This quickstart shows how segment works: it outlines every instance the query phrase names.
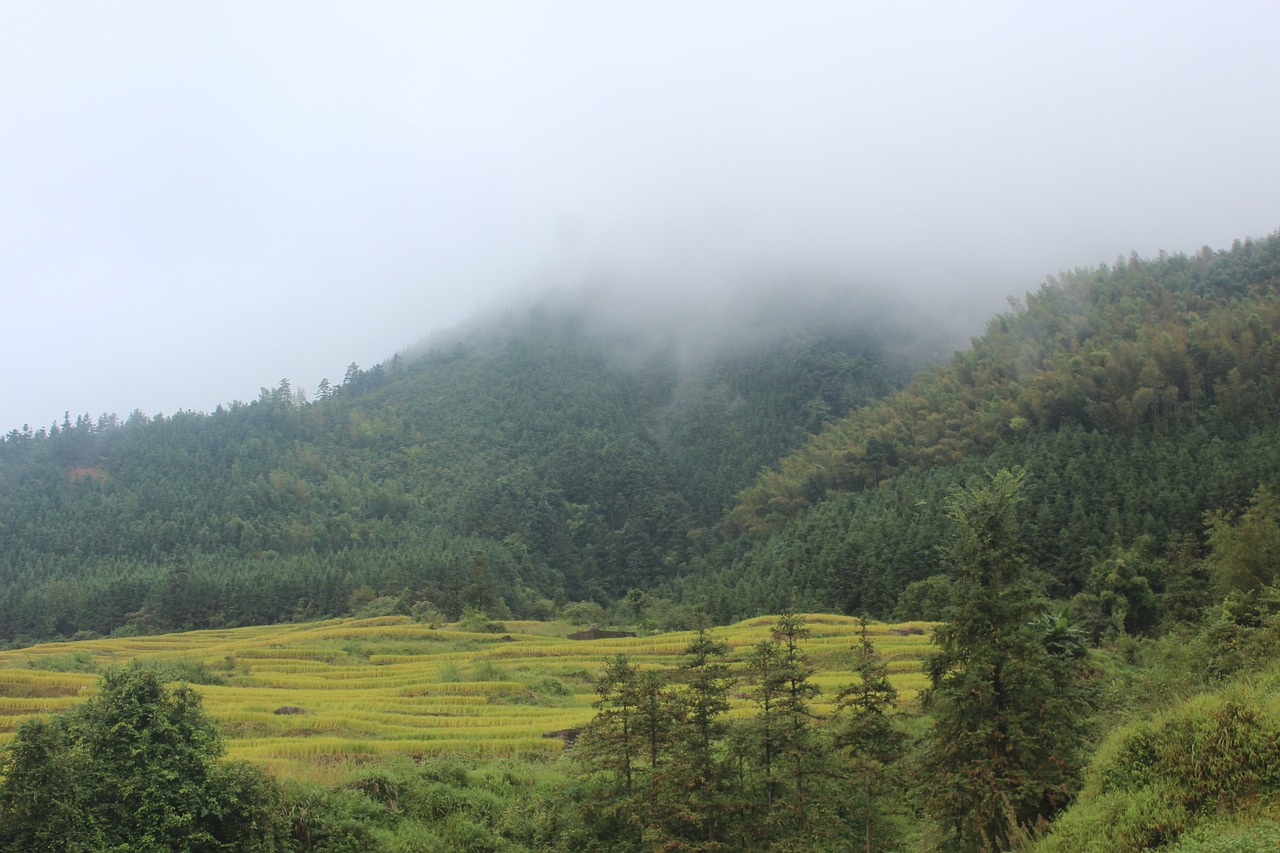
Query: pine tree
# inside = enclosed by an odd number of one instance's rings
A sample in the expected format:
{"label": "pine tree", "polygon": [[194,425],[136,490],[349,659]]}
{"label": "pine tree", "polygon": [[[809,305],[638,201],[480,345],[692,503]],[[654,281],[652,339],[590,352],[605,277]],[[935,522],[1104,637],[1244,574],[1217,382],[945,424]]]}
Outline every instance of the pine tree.
{"label": "pine tree", "polygon": [[810,636],[804,617],[788,609],[781,614],[771,630],[771,637],[779,647],[778,676],[782,689],[778,699],[778,712],[781,723],[780,736],[780,756],[788,766],[790,778],[790,795],[795,829],[803,831],[807,825],[806,799],[807,783],[821,761],[824,751],[814,731],[815,716],[811,703],[821,690],[810,679],[814,671],[811,663],[801,650],[800,643]]}
{"label": "pine tree", "polygon": [[601,781],[594,797],[586,804],[588,819],[596,824],[598,832],[621,842],[637,844],[642,830],[640,809],[636,808],[636,798],[633,789],[637,760],[643,745],[637,736],[638,708],[638,669],[624,653],[606,660],[604,668],[596,684],[598,698],[594,705],[598,713],[587,726],[574,751],[574,757]]}
{"label": "pine tree", "polygon": [[664,782],[663,774],[672,746],[676,721],[682,715],[682,703],[670,690],[663,675],[652,670],[637,673],[635,684],[636,709],[633,729],[639,748],[638,759],[644,768],[633,799],[644,798],[646,826],[654,826],[658,819],[661,793]]}
{"label": "pine tree", "polygon": [[595,768],[612,775],[623,792],[629,795],[632,791],[634,770],[638,754],[642,746],[636,731],[638,712],[638,669],[624,653],[606,660],[604,670],[596,685],[598,698],[594,705],[598,712],[591,723],[583,745]]}
{"label": "pine tree", "polygon": [[1047,643],[1044,628],[1045,600],[1031,582],[1016,533],[1016,515],[1024,480],[1023,471],[1001,470],[988,483],[960,492],[950,502],[949,513],[956,530],[947,552],[954,571],[954,603],[949,620],[934,636],[939,649],[927,663],[931,686],[927,698],[934,720],[926,752],[928,774],[927,806],[960,850],[1005,849],[1013,838],[1065,806],[1077,787],[1089,695],[1076,644]]}
{"label": "pine tree", "polygon": [[780,724],[777,706],[785,688],[785,680],[779,664],[780,651],[777,642],[773,638],[756,643],[747,661],[748,676],[755,687],[750,693],[758,708],[753,722],[755,741],[755,762],[759,765],[766,820],[772,812],[776,790],[774,766],[779,748]]}
{"label": "pine tree", "polygon": [[720,849],[726,822],[729,776],[722,745],[728,731],[729,691],[733,683],[727,661],[728,647],[726,642],[713,638],[707,628],[700,628],[692,641],[683,651],[679,667],[685,686],[683,692],[683,715],[678,730],[678,759],[664,775],[674,783],[669,793],[681,803],[669,802],[667,806],[675,808],[676,819],[667,823],[671,829],[703,844],[706,849]]}
{"label": "pine tree", "polygon": [[897,705],[898,691],[889,680],[887,664],[874,648],[869,635],[867,618],[863,617],[859,623],[859,643],[853,647],[853,670],[858,680],[841,690],[837,697],[838,709],[848,713],[836,733],[836,744],[850,756],[860,783],[865,846],[867,853],[876,849],[876,794],[886,786],[891,767],[900,754],[905,737],[892,726],[889,714]]}

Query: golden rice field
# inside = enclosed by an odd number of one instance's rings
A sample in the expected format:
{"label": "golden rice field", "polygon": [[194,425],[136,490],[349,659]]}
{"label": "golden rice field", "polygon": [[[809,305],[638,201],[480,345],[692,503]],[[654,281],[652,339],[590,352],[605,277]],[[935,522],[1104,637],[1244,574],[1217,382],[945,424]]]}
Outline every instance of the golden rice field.
{"label": "golden rice field", "polygon": [[[688,632],[586,642],[564,639],[575,628],[564,623],[506,621],[504,635],[435,628],[399,616],[44,644],[0,653],[0,744],[11,739],[22,719],[63,710],[93,693],[98,676],[81,670],[124,665],[134,661],[202,672],[223,683],[193,685],[222,732],[231,757],[250,760],[279,775],[322,781],[342,776],[355,765],[386,754],[420,755],[450,753],[492,756],[533,756],[559,753],[563,743],[542,733],[581,725],[593,717],[594,681],[606,657],[625,652],[643,668],[673,668],[693,635]],[[854,678],[849,669],[858,627],[854,618],[817,614],[806,616],[812,635],[804,647],[818,669],[815,678],[827,702]],[[872,624],[869,630],[905,700],[925,685],[920,662],[930,647],[928,623]],[[731,659],[741,663],[754,643],[767,638],[773,617],[759,617],[712,632],[731,646]],[[751,703],[739,694],[731,714],[751,714]],[[894,633],[911,628],[925,629],[925,634]],[[302,713],[275,713],[286,706]]]}

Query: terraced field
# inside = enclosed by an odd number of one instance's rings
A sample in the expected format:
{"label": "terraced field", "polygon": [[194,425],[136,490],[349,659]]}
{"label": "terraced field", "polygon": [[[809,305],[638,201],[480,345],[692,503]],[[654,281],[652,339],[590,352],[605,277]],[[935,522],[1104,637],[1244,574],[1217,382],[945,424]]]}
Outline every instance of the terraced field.
{"label": "terraced field", "polygon": [[[342,777],[374,756],[460,753],[481,756],[536,756],[558,753],[564,745],[543,733],[581,725],[593,717],[594,680],[605,658],[623,652],[644,668],[674,668],[692,633],[670,633],[634,638],[581,641],[564,639],[574,628],[564,623],[506,622],[503,634],[466,632],[449,627],[434,629],[400,616],[38,645],[0,653],[0,743],[9,740],[23,718],[62,710],[93,693],[99,670],[136,661],[194,679],[206,707],[223,732],[230,757],[248,759],[280,775],[323,782]],[[813,636],[804,647],[818,668],[816,679],[827,701],[853,678],[849,669],[858,621],[845,617],[817,614],[806,617]],[[927,623],[889,626],[873,622],[870,632],[905,700],[925,685],[920,662],[930,648]],[[741,662],[753,644],[767,637],[772,617],[761,617],[714,631],[732,647],[731,659]],[[753,705],[740,693],[731,714],[750,715]]]}

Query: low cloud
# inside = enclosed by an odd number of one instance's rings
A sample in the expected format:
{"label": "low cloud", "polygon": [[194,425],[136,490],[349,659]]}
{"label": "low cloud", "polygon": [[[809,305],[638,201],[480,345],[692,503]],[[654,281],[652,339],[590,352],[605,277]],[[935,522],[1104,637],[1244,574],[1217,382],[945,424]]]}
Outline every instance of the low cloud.
{"label": "low cloud", "polygon": [[800,280],[871,302],[876,291],[969,324],[1062,269],[1264,235],[1279,227],[1280,168],[1272,150],[1280,122],[1268,105],[1280,58],[1271,43],[1280,15],[1273,3],[1139,5],[915,4],[705,4],[688,5],[385,3],[360,8],[307,3],[134,4],[60,11],[41,3],[8,9],[0,40],[0,184],[0,265],[6,284],[0,425],[45,424],[71,412],[206,410],[287,377],[307,389],[354,361],[366,366],[512,292],[608,287],[673,301],[697,292],[724,317],[754,289]]}

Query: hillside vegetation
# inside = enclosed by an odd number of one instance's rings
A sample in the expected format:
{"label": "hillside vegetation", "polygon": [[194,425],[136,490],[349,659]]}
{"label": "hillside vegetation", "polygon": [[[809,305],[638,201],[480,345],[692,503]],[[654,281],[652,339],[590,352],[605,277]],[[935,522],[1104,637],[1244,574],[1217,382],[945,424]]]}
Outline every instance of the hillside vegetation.
{"label": "hillside vegetation", "polygon": [[906,586],[942,572],[937,556],[946,532],[941,500],[980,471],[1017,466],[1027,469],[1028,511],[1022,538],[1051,591],[1063,599],[1085,590],[1091,570],[1118,548],[1135,548],[1142,559],[1175,563],[1166,574],[1176,574],[1203,540],[1206,511],[1239,512],[1259,484],[1280,485],[1280,237],[1238,243],[1228,251],[1120,261],[1115,266],[1069,272],[1051,280],[989,324],[987,331],[945,365],[932,368],[878,403],[859,408],[762,473],[727,515],[721,529],[727,543],[686,579],[682,589],[724,620],[772,607],[798,587],[808,606],[889,615]]}
{"label": "hillside vegetation", "polygon": [[[1275,689],[1280,679],[1280,243],[1279,235],[1189,257],[1165,255],[1063,274],[1014,304],[950,361],[924,370],[881,332],[801,311],[742,339],[647,333],[548,305],[462,330],[419,356],[348,374],[309,403],[286,384],[209,415],[68,421],[42,431],[13,431],[0,444],[0,634],[17,647],[0,655],[0,704],[11,721],[65,710],[17,729],[0,786],[0,834],[50,832],[19,783],[47,772],[76,792],[60,761],[80,761],[106,703],[70,711],[104,665],[130,660],[166,679],[196,680],[230,752],[292,780],[277,791],[247,770],[226,782],[275,793],[237,820],[274,813],[273,850],[824,850],[869,849],[1270,850],[1279,834]],[[577,643],[563,639],[571,622],[628,625],[647,637]],[[800,616],[796,609],[918,622],[896,633],[844,616]],[[545,732],[581,729],[573,750]],[[33,639],[74,636],[79,642],[21,648]],[[155,637],[170,627],[206,630]]]}
{"label": "hillside vegetation", "polygon": [[[930,641],[922,626],[865,625],[844,616],[783,614],[715,630],[600,640],[566,640],[566,624],[513,622],[500,626],[430,626],[392,617],[43,645],[0,654],[0,709],[5,737],[15,748],[4,760],[9,779],[0,780],[0,849],[30,849],[30,843],[61,844],[71,839],[120,837],[122,823],[103,805],[112,795],[85,791],[92,779],[61,778],[64,817],[52,824],[26,806],[53,782],[10,784],[84,759],[71,747],[59,765],[56,747],[40,740],[48,730],[77,732],[81,742],[112,743],[113,754],[147,724],[146,692],[158,706],[186,708],[201,699],[209,721],[194,724],[198,731],[217,725],[231,763],[209,767],[212,777],[256,779],[238,760],[267,770],[280,791],[271,797],[243,789],[234,816],[236,834],[256,820],[255,850],[457,850],[621,849],[631,845],[630,832],[617,826],[624,792],[615,790],[618,710],[630,701],[618,690],[632,678],[663,698],[652,748],[663,756],[661,764],[646,764],[636,741],[632,769],[636,784],[684,784],[678,774],[699,747],[683,738],[699,733],[699,697],[719,696],[708,718],[714,727],[715,771],[727,796],[730,782],[720,748],[738,753],[739,775],[754,758],[750,745],[760,724],[783,726],[785,682],[761,679],[759,651],[787,635],[804,668],[778,671],[803,680],[806,727],[827,721],[806,740],[810,809],[837,807],[840,787],[826,777],[840,765],[823,731],[839,732],[851,713],[848,687],[860,684],[868,653],[882,660],[883,688],[910,700],[925,683],[921,663]],[[677,839],[702,817],[671,813],[654,819]],[[96,720],[111,719],[122,697],[131,721],[129,730],[96,731]],[[776,762],[779,780],[799,745],[778,730]],[[722,801],[740,817],[728,837],[752,831],[754,811]],[[156,774],[188,772],[168,766],[143,735]],[[174,818],[165,842],[181,849],[187,836]],[[190,682],[165,699],[157,686],[175,678]],[[110,764],[93,772],[129,775],[137,770]],[[734,798],[755,794],[741,777]],[[131,840],[136,844],[148,823],[143,817]],[[845,822],[849,810],[843,807],[828,818]],[[108,673],[101,691],[95,672]],[[142,780],[120,779],[125,790]],[[785,802],[785,783],[774,794]]]}
{"label": "hillside vegetation", "polygon": [[502,617],[546,618],[568,600],[607,601],[674,576],[700,547],[695,531],[715,525],[734,494],[763,466],[800,443],[829,417],[880,396],[906,379],[915,358],[888,350],[892,331],[872,317],[834,316],[818,306],[799,303],[787,311],[735,314],[743,325],[732,330],[618,328],[570,306],[538,306],[486,322],[430,346],[412,362],[399,357],[369,370],[350,367],[340,385],[325,384],[311,403],[285,381],[253,402],[169,417],[77,418],[37,431],[12,431],[0,444],[0,637],[26,639],[260,624],[354,613],[374,598],[391,597],[390,612],[408,613],[414,604],[456,618],[469,606]]}

